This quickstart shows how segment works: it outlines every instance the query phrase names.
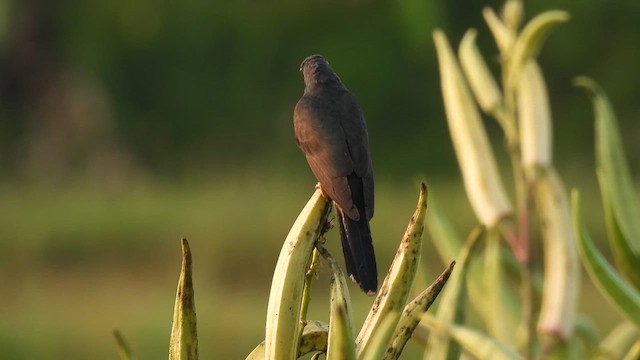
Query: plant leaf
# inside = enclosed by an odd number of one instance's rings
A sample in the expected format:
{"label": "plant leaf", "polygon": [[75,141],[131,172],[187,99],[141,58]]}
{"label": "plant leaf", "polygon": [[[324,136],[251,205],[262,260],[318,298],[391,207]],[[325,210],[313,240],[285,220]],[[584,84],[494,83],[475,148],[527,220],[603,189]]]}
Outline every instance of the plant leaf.
{"label": "plant leaf", "polygon": [[606,95],[594,81],[585,77],[578,77],[573,81],[576,85],[587,90],[592,99],[595,116],[596,158],[598,177],[606,215],[610,242],[616,262],[621,271],[640,289],[640,283],[638,279],[640,270],[640,215],[640,207],[624,151],[615,113],[611,104]]}
{"label": "plant leaf", "polygon": [[588,234],[582,219],[578,191],[572,192],[573,222],[575,230],[578,235],[578,248],[583,264],[591,278],[601,292],[605,297],[624,317],[635,325],[637,329],[640,329],[640,293],[619,276],[595,247]]}
{"label": "plant leaf", "polygon": [[113,332],[114,339],[116,343],[119,357],[122,360],[133,360],[134,358],[130,347],[119,330],[115,329]]}
{"label": "plant leaf", "polygon": [[429,308],[436,299],[439,294],[448,280],[455,265],[454,260],[437,279],[426,289],[421,293],[412,301],[406,305],[394,332],[389,346],[382,357],[383,360],[393,360],[398,359],[406,344],[411,337],[415,329],[418,325],[422,316]]}
{"label": "plant leaf", "polygon": [[444,324],[428,314],[423,317],[424,322],[431,328],[438,332],[446,334],[457,342],[466,352],[470,354],[475,358],[482,360],[506,360],[523,359],[519,354],[509,347],[502,344],[491,337],[478,331],[465,326],[450,324]]}
{"label": "plant leaf", "polygon": [[[309,321],[305,324],[300,341],[300,346],[298,350],[298,358],[308,354],[316,352],[326,352],[328,339],[328,327],[326,324],[319,321]],[[263,341],[247,356],[246,360],[265,360],[265,342]]]}
{"label": "plant leaf", "polygon": [[462,174],[467,195],[478,220],[484,225],[490,228],[496,226],[499,221],[512,212],[512,208],[503,185],[492,149],[478,109],[464,80],[461,69],[456,60],[445,34],[440,30],[436,30],[433,34],[437,52],[440,72],[442,93],[451,137]]}
{"label": "plant leaf", "polygon": [[513,51],[509,57],[505,67],[506,85],[505,93],[515,86],[524,64],[528,59],[536,57],[548,35],[556,26],[569,20],[570,16],[568,12],[557,10],[552,10],[541,13],[527,23],[513,45]]}
{"label": "plant leaf", "polygon": [[637,341],[640,334],[637,327],[633,324],[627,321],[624,321],[612,330],[598,345],[593,355],[594,359],[604,360],[615,359],[621,359],[630,348],[635,341]]}
{"label": "plant leaf", "polygon": [[267,360],[293,360],[298,352],[298,345],[302,331],[301,311],[306,275],[313,252],[314,246],[324,227],[331,205],[323,197],[319,188],[309,200],[296,220],[285,241],[280,253],[272,281],[267,313],[265,340],[265,352]]}
{"label": "plant leaf", "polygon": [[[411,289],[417,268],[419,262],[427,203],[427,186],[422,182],[417,207],[409,223],[387,276],[386,276],[370,311],[356,340],[358,357],[365,353],[369,353],[367,347],[381,345],[370,342],[377,331],[387,331],[381,329],[383,321],[388,321],[388,313],[400,314],[406,303]],[[390,338],[386,338],[385,349]],[[392,335],[393,327],[388,336]],[[380,336],[375,336],[380,340]]]}
{"label": "plant leaf", "polygon": [[327,358],[336,359],[355,360],[355,344],[350,315],[351,311],[351,304],[350,297],[344,274],[328,251],[321,246],[317,246],[318,250],[329,264],[332,272],[330,310],[330,317],[327,352]]}
{"label": "plant leaf", "polygon": [[169,356],[169,360],[198,360],[198,349],[197,326],[195,306],[194,290],[192,280],[192,260],[190,248],[187,239],[183,238],[181,241],[182,247],[182,263],[181,272],[178,283],[170,341]]}
{"label": "plant leaf", "polygon": [[[444,290],[436,316],[437,321],[445,326],[454,323],[462,317],[462,305],[465,299],[464,292],[465,279],[470,258],[484,232],[484,228],[478,227],[472,231],[465,245],[462,249],[456,262],[458,270],[453,274],[448,282],[449,286]],[[448,337],[445,334],[441,333],[431,333],[426,346],[425,359],[432,360],[438,360],[452,358],[457,358],[456,348],[451,348]]]}
{"label": "plant leaf", "polygon": [[568,197],[560,178],[555,169],[551,168],[540,175],[535,184],[536,196],[536,202],[542,230],[544,258],[544,276],[541,308],[538,323],[538,329],[540,333],[567,340],[572,336],[574,322],[575,318],[580,280],[580,268],[576,245],[576,231],[572,225],[571,212]]}

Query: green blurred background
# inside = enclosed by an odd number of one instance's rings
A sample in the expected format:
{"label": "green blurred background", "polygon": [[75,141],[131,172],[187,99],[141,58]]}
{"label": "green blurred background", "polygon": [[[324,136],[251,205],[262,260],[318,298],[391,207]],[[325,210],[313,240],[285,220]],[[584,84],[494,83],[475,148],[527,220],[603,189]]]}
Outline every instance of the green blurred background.
{"label": "green blurred background", "polygon": [[[261,340],[271,275],[281,244],[297,214],[313,191],[314,180],[293,139],[292,110],[303,89],[298,63],[309,54],[323,53],[360,101],[368,122],[377,186],[376,217],[372,224],[381,275],[388,266],[417,200],[418,181],[425,181],[464,235],[474,223],[460,180],[444,117],[431,31],[442,27],[455,45],[468,27],[478,28],[481,50],[497,75],[497,51],[481,17],[482,6],[500,7],[502,1],[284,1],[277,3],[247,1],[57,0],[0,0],[0,352],[5,359],[100,359],[117,357],[110,333],[114,327],[120,328],[141,360],[166,357],[180,257],[179,237],[189,238],[194,255],[196,297],[202,359],[241,359]],[[640,75],[640,1],[555,1],[545,0],[525,3],[527,17],[552,7],[568,10],[573,18],[553,34],[539,58],[549,87],[555,122],[555,159],[567,186],[583,189],[593,236],[604,239],[594,172],[592,114],[587,97],[570,84],[575,75],[587,75],[599,81],[616,106],[630,164],[638,180],[640,153],[639,105]],[[618,315],[587,285],[581,305],[604,330],[612,326]],[[319,279],[310,316],[327,320],[326,272]],[[425,236],[424,278],[430,280],[443,268]],[[498,126],[487,123],[506,177],[509,173]],[[358,325],[372,301],[352,287]],[[339,255],[335,234],[329,236],[329,249]],[[413,344],[406,358],[419,351]]]}

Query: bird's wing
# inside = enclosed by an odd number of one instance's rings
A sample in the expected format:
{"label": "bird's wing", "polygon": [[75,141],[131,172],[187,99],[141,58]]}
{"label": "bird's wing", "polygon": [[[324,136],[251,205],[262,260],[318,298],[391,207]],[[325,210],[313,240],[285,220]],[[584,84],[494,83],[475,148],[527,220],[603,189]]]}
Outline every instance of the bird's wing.
{"label": "bird's wing", "polygon": [[294,113],[294,126],[297,144],[304,153],[312,171],[316,177],[325,193],[352,219],[359,219],[359,213],[353,202],[351,191],[346,177],[354,172],[353,163],[347,143],[346,135],[340,124],[339,112],[326,111],[332,107],[325,104],[315,104],[313,98],[303,96],[297,104]]}
{"label": "bird's wing", "polygon": [[368,133],[363,114],[354,96],[347,91],[343,96],[341,103],[343,105],[341,119],[341,126],[344,130],[345,136],[348,146],[351,159],[353,163],[353,167],[355,174],[362,179],[362,190],[364,194],[364,205],[367,216],[369,220],[373,217],[374,207],[374,190],[371,159],[370,158],[368,138]]}

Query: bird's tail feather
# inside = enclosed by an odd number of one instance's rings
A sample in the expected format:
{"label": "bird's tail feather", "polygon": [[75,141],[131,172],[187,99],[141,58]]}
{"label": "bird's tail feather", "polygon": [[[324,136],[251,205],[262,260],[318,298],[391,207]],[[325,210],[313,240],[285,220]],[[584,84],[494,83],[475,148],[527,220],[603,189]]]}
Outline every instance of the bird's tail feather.
{"label": "bird's tail feather", "polygon": [[375,257],[370,228],[367,217],[362,215],[358,221],[351,219],[339,209],[338,213],[339,227],[346,267],[348,275],[360,286],[363,291],[369,295],[373,295],[377,290],[378,283],[377,276],[377,270]]}

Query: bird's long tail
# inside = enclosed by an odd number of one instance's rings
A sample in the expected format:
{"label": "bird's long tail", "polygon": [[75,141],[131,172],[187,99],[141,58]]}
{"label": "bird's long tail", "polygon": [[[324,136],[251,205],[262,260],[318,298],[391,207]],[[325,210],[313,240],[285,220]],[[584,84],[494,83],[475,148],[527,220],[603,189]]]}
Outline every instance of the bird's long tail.
{"label": "bird's long tail", "polygon": [[348,275],[356,282],[367,295],[373,295],[376,293],[378,284],[376,263],[369,222],[362,210],[360,218],[357,222],[350,218],[339,209],[337,210],[340,234],[346,267]]}

